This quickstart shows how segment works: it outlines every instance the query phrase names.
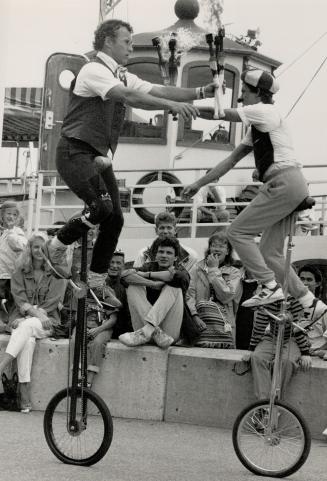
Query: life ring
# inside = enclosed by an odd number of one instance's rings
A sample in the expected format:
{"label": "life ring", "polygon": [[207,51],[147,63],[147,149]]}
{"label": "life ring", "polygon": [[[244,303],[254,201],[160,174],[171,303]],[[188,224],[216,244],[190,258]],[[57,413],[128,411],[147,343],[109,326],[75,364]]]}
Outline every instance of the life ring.
{"label": "life ring", "polygon": [[[133,189],[132,199],[132,203],[137,214],[140,217],[146,222],[153,224],[155,223],[155,214],[150,211],[146,208],[142,207],[135,207],[135,204],[143,204],[143,193],[146,187],[137,187]],[[169,184],[181,184],[181,181],[174,175],[168,172],[164,171],[155,171],[144,175],[136,184],[150,184],[156,181],[163,181]],[[174,212],[176,219],[179,216],[183,209],[182,207],[175,207],[170,210]],[[177,199],[180,197],[183,187],[173,187]]]}

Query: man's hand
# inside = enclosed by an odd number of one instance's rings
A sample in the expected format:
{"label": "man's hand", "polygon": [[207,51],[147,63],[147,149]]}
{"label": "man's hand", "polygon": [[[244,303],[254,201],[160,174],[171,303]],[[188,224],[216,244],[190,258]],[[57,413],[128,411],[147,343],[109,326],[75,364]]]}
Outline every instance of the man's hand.
{"label": "man's hand", "polygon": [[217,87],[217,85],[213,82],[212,82],[208,84],[204,87],[205,93],[206,98],[213,97],[215,96],[215,90]]}
{"label": "man's hand", "polygon": [[310,356],[308,355],[302,355],[300,358],[299,363],[300,367],[303,371],[307,371],[311,368],[312,364],[312,360]]}
{"label": "man's hand", "polygon": [[99,327],[88,329],[87,334],[87,335],[89,339],[94,339],[101,331],[100,325]]}
{"label": "man's hand", "polygon": [[214,254],[209,254],[206,259],[207,266],[210,268],[215,267],[219,267],[219,259],[218,255]]}
{"label": "man's hand", "polygon": [[205,323],[200,317],[198,314],[195,314],[192,316],[198,327],[201,332],[205,330],[206,330],[207,327]]}
{"label": "man's hand", "polygon": [[189,200],[186,198],[191,198],[199,191],[200,187],[197,183],[198,182],[194,182],[194,183],[184,187],[184,188],[181,195],[185,200]]}
{"label": "man's hand", "polygon": [[185,121],[195,119],[200,115],[200,113],[197,107],[193,105],[188,103],[170,101],[170,109],[173,115],[181,115],[182,117]]}

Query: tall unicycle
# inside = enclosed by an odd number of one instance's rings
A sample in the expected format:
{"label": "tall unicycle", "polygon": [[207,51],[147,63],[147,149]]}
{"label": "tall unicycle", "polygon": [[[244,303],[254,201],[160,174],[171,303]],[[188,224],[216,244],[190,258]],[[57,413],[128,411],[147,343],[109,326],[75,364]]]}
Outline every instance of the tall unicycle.
{"label": "tall unicycle", "polygon": [[[113,434],[113,426],[111,414],[106,404],[101,397],[87,387],[87,340],[86,317],[86,295],[78,299],[77,318],[71,379],[71,386],[68,378],[67,387],[57,393],[50,401],[45,411],[43,424],[46,441],[50,449],[57,458],[64,463],[83,466],[89,466],[95,464],[103,458],[111,445]],[[82,240],[81,280],[86,284],[87,276],[87,232],[84,232]]]}
{"label": "tall unicycle", "polygon": [[311,448],[311,435],[306,422],[301,414],[292,406],[280,400],[281,386],[281,373],[282,355],[285,327],[288,322],[298,329],[303,330],[294,322],[291,314],[288,310],[288,303],[287,298],[288,292],[289,272],[291,268],[291,255],[293,247],[293,235],[298,211],[310,208],[315,204],[314,199],[308,197],[300,205],[292,215],[288,240],[283,291],[285,299],[282,303],[280,314],[276,315],[264,307],[259,307],[263,312],[277,323],[278,327],[270,395],[269,399],[261,400],[247,406],[237,417],[234,424],[232,436],[235,453],[243,465],[250,471],[258,475],[274,477],[286,477],[300,469],[307,459]]}

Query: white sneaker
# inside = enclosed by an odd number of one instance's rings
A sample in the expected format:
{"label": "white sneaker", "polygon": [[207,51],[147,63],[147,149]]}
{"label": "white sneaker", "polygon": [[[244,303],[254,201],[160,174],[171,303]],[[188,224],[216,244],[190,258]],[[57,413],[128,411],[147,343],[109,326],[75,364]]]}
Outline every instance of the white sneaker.
{"label": "white sneaker", "polygon": [[171,346],[174,341],[174,339],[163,331],[163,330],[158,327],[156,327],[152,337],[155,342],[159,347],[163,349],[167,349],[170,345]]}
{"label": "white sneaker", "polygon": [[128,332],[121,335],[118,338],[122,343],[129,347],[133,347],[146,344],[150,341],[151,337],[146,336],[143,330],[141,329],[138,330],[134,332]]}
{"label": "white sneaker", "polygon": [[247,300],[242,303],[242,307],[255,307],[270,304],[275,302],[280,301],[285,299],[283,292],[280,286],[277,284],[275,288],[271,289],[264,285],[260,286],[257,290],[254,296]]}

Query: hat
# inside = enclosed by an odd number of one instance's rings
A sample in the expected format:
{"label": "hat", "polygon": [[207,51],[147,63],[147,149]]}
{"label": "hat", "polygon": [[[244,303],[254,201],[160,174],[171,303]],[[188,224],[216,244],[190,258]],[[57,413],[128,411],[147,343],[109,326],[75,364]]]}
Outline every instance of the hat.
{"label": "hat", "polygon": [[8,200],[8,201],[3,202],[1,205],[1,211],[4,211],[5,209],[14,208],[18,213],[20,212],[18,206],[16,202]]}
{"label": "hat", "polygon": [[273,75],[266,71],[258,69],[248,70],[244,71],[241,75],[241,79],[247,84],[254,87],[267,91],[273,94],[277,93],[279,89],[279,85],[277,81]]}

